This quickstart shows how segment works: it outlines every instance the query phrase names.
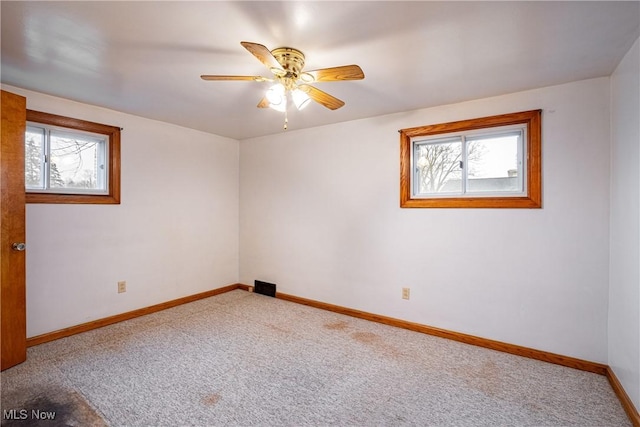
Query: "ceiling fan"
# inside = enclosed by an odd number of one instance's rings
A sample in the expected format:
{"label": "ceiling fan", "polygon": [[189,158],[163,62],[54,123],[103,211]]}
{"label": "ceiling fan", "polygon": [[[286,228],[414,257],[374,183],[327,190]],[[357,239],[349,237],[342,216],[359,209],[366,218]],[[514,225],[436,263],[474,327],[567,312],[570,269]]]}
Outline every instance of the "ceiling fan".
{"label": "ceiling fan", "polygon": [[266,94],[257,106],[261,108],[270,107],[286,113],[287,107],[287,94],[290,94],[291,100],[299,110],[307,106],[310,100],[314,100],[328,109],[335,110],[346,104],[341,100],[309,84],[311,83],[332,81],[359,80],[364,78],[364,73],[358,65],[348,65],[307,71],[303,71],[305,56],[301,51],[288,47],[282,47],[271,50],[260,44],[242,41],[241,45],[245,48],[267,67],[273,75],[273,79],[259,76],[211,75],[202,75],[201,79],[209,81],[223,81],[227,80],[238,81],[276,82],[267,90]]}

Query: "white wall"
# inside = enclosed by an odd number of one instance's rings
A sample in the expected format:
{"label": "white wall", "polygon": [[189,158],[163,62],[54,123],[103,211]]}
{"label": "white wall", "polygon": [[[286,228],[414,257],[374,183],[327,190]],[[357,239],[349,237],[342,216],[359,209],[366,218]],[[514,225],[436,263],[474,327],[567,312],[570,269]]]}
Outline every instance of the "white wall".
{"label": "white wall", "polygon": [[[240,282],[252,285],[254,278],[275,282],[281,292],[415,322],[607,364],[607,317],[609,238],[609,78],[601,78],[491,98],[262,137],[240,142]],[[543,209],[399,209],[399,128],[543,108]],[[401,287],[411,287],[411,300],[401,300]]]}
{"label": "white wall", "polygon": [[[27,96],[27,108],[122,127],[121,205],[27,205],[27,333],[29,337],[205,291],[238,282],[238,141],[155,121],[3,85],[6,90]],[[127,280],[127,293],[118,294],[116,283],[121,280]]]}
{"label": "white wall", "polygon": [[636,408],[640,410],[640,41],[637,41],[621,62],[611,77],[611,120],[612,124],[611,171],[611,210],[610,243],[611,247],[609,305],[609,364],[634,403]]}

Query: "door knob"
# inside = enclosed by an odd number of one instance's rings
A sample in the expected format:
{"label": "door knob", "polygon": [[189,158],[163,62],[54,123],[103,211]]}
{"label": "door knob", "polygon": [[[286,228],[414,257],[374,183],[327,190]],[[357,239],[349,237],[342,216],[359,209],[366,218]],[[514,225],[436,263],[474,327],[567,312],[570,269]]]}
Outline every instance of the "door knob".
{"label": "door knob", "polygon": [[12,245],[12,249],[18,251],[23,251],[27,248],[26,247],[25,243],[21,242],[19,243],[13,243]]}

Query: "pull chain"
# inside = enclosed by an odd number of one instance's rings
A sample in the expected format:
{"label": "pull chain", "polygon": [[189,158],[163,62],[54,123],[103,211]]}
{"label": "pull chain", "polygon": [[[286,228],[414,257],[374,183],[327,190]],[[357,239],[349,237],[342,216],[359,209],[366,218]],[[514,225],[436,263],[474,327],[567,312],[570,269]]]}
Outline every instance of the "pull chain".
{"label": "pull chain", "polygon": [[285,119],[283,128],[286,132],[288,125],[288,117],[287,110],[285,110]]}

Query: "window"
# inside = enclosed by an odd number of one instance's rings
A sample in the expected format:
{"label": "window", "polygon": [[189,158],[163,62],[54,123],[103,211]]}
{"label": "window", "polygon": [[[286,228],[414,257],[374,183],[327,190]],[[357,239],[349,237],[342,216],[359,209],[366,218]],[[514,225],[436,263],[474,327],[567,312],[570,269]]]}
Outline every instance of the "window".
{"label": "window", "polygon": [[401,130],[401,178],[400,183],[401,207],[412,208],[456,208],[460,207],[479,208],[541,208],[541,110],[530,111]]}
{"label": "window", "polygon": [[74,203],[97,204],[120,204],[120,128],[31,110],[27,110],[27,125],[25,137],[25,172],[26,202],[31,203]]}

